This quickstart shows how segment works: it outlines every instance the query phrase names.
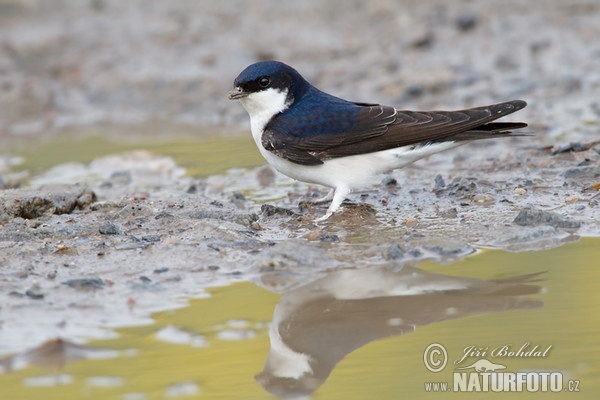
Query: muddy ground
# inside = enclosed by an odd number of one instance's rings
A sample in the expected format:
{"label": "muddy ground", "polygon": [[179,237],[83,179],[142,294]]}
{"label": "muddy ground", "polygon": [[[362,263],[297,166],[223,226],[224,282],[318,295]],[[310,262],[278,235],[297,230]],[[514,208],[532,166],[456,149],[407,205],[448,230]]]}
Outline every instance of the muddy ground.
{"label": "muddy ground", "polygon": [[[272,290],[281,290],[318,277],[314,271],[388,263],[417,262],[428,257],[445,262],[471,254],[480,246],[519,251],[544,249],[600,232],[600,24],[600,1],[548,1],[546,8],[524,1],[394,2],[306,2],[284,5],[274,2],[155,2],[57,2],[0,1],[0,141],[0,354],[16,352],[57,336],[77,340],[114,336],[113,327],[151,322],[150,312],[186,305],[186,299],[203,295],[204,288],[249,278]],[[530,103],[512,119],[528,121],[535,136],[471,144],[433,157],[382,178],[373,188],[350,195],[343,211],[322,224],[312,222],[326,210],[304,202],[323,195],[326,189],[292,181],[264,167],[202,178],[188,177],[171,159],[142,151],[99,158],[88,164],[66,163],[40,173],[19,170],[18,147],[51,140],[65,130],[111,123],[113,132],[125,135],[137,125],[161,121],[157,136],[169,135],[165,126],[186,124],[202,136],[209,126],[234,131],[247,128],[247,117],[240,105],[225,100],[233,77],[248,64],[262,58],[278,58],[294,65],[318,87],[346,98],[392,104],[404,108],[457,108],[520,97]]]}

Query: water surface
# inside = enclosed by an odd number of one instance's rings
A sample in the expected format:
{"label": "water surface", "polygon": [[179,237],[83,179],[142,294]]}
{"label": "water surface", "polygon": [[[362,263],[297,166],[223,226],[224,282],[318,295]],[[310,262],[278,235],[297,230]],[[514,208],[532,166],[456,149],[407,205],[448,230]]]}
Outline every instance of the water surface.
{"label": "water surface", "polygon": [[[425,261],[413,269],[392,268],[382,275],[380,268],[344,272],[344,276],[332,274],[320,281],[284,294],[275,294],[247,281],[209,290],[210,297],[190,301],[190,307],[154,315],[156,324],[142,327],[119,329],[119,339],[91,343],[95,347],[121,350],[118,358],[72,362],[59,371],[63,384],[35,387],[41,376],[52,376],[55,372],[35,366],[0,376],[1,398],[19,399],[112,398],[158,399],[172,396],[184,398],[268,398],[268,394],[255,378],[262,371],[270,349],[269,324],[275,319],[285,345],[295,341],[292,347],[319,350],[312,355],[321,365],[311,364],[321,378],[312,381],[314,399],[415,398],[434,396],[465,397],[459,393],[429,394],[424,390],[427,382],[452,382],[454,361],[462,357],[465,348],[471,346],[492,349],[507,345],[516,350],[527,343],[542,349],[551,348],[545,357],[468,357],[459,365],[467,366],[482,358],[506,366],[506,371],[558,371],[567,380],[579,380],[579,393],[551,393],[552,398],[593,399],[600,392],[600,324],[596,317],[600,312],[597,284],[600,274],[595,261],[600,259],[598,238],[587,238],[555,249],[537,252],[512,253],[489,249],[447,266]],[[449,355],[449,365],[439,373],[428,372],[423,361],[424,350],[432,343],[443,344]],[[382,277],[393,283],[386,293],[355,294]],[[503,393],[502,398],[547,398],[548,393]],[[427,285],[434,291],[446,286],[446,297],[425,293]],[[285,394],[289,384],[268,387]],[[354,277],[365,284],[350,290]],[[412,276],[424,277],[417,282],[410,280]],[[456,284],[465,288],[451,290]],[[293,338],[295,332],[305,336]],[[331,373],[322,375],[324,369]]]}

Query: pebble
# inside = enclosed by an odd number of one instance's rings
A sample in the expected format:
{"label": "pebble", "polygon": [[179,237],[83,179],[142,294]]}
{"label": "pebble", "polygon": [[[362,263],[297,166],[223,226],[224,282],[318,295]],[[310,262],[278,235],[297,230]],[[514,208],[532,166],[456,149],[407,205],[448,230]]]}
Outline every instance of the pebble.
{"label": "pebble", "polygon": [[92,290],[100,289],[104,288],[105,284],[103,280],[98,277],[89,277],[87,278],[82,278],[70,279],[66,281],[62,282],[62,284],[70,287],[77,290],[87,291]]}
{"label": "pebble", "polygon": [[389,188],[394,187],[396,187],[398,182],[397,181],[395,178],[388,176],[386,176],[386,177],[382,179],[381,185]]}
{"label": "pebble", "polygon": [[120,233],[120,230],[115,224],[108,222],[103,224],[99,226],[99,232],[100,234],[111,235],[116,235]]}
{"label": "pebble", "polygon": [[276,206],[269,204],[263,204],[261,207],[261,212],[263,216],[265,216],[269,217],[275,215],[291,216],[295,214],[292,210],[285,208]]}
{"label": "pebble", "polygon": [[30,289],[25,292],[25,294],[26,296],[32,299],[36,300],[40,300],[44,298],[46,296],[38,289]]}
{"label": "pebble", "polygon": [[446,186],[445,182],[443,178],[440,174],[439,174],[435,176],[434,183],[434,190],[438,191],[444,189]]}
{"label": "pebble", "polygon": [[405,252],[401,245],[397,243],[393,243],[387,250],[385,257],[388,260],[398,260],[404,258]]}
{"label": "pebble", "polygon": [[338,235],[332,234],[321,234],[319,238],[320,242],[329,243],[339,243],[340,241],[340,239]]}
{"label": "pebble", "polygon": [[576,193],[565,198],[565,202],[567,203],[571,203],[575,202],[579,200],[579,197]]}
{"label": "pebble", "polygon": [[563,217],[557,213],[538,209],[532,206],[528,206],[520,210],[520,211],[513,221],[513,223],[522,226],[529,226],[548,225],[556,228],[573,229],[579,228],[581,225],[581,221],[579,221]]}
{"label": "pebble", "polygon": [[479,19],[477,15],[471,12],[462,12],[456,17],[455,22],[455,26],[461,31],[465,32],[470,30],[476,27],[478,23]]}

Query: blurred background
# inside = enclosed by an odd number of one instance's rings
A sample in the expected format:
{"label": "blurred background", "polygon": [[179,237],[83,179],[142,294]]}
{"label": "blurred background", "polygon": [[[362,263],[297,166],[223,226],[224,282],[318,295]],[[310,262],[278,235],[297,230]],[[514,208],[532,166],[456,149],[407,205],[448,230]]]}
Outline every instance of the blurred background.
{"label": "blurred background", "polygon": [[550,133],[539,140],[551,142],[575,128],[585,131],[590,120],[598,121],[600,90],[600,1],[547,0],[542,3],[525,1],[431,0],[326,1],[312,0],[299,2],[182,0],[169,2],[146,0],[0,0],[0,151],[7,151],[16,142],[36,143],[65,131],[81,134],[92,125],[96,133],[123,138],[135,131],[145,136],[173,134],[186,131],[198,137],[208,134],[247,130],[247,117],[241,106],[226,99],[234,78],[247,64],[265,59],[280,59],[297,68],[309,81],[326,91],[352,100],[387,103],[402,108],[457,108],[517,98],[527,99],[531,106],[518,116],[532,122],[537,132]]}

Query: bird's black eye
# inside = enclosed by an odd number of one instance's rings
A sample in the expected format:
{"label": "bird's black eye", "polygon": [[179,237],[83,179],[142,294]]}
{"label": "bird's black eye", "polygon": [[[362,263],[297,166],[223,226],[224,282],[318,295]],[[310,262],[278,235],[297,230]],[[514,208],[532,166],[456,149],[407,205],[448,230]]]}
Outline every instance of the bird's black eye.
{"label": "bird's black eye", "polygon": [[271,82],[270,78],[266,76],[265,76],[258,79],[258,83],[261,87],[265,88],[268,87]]}

